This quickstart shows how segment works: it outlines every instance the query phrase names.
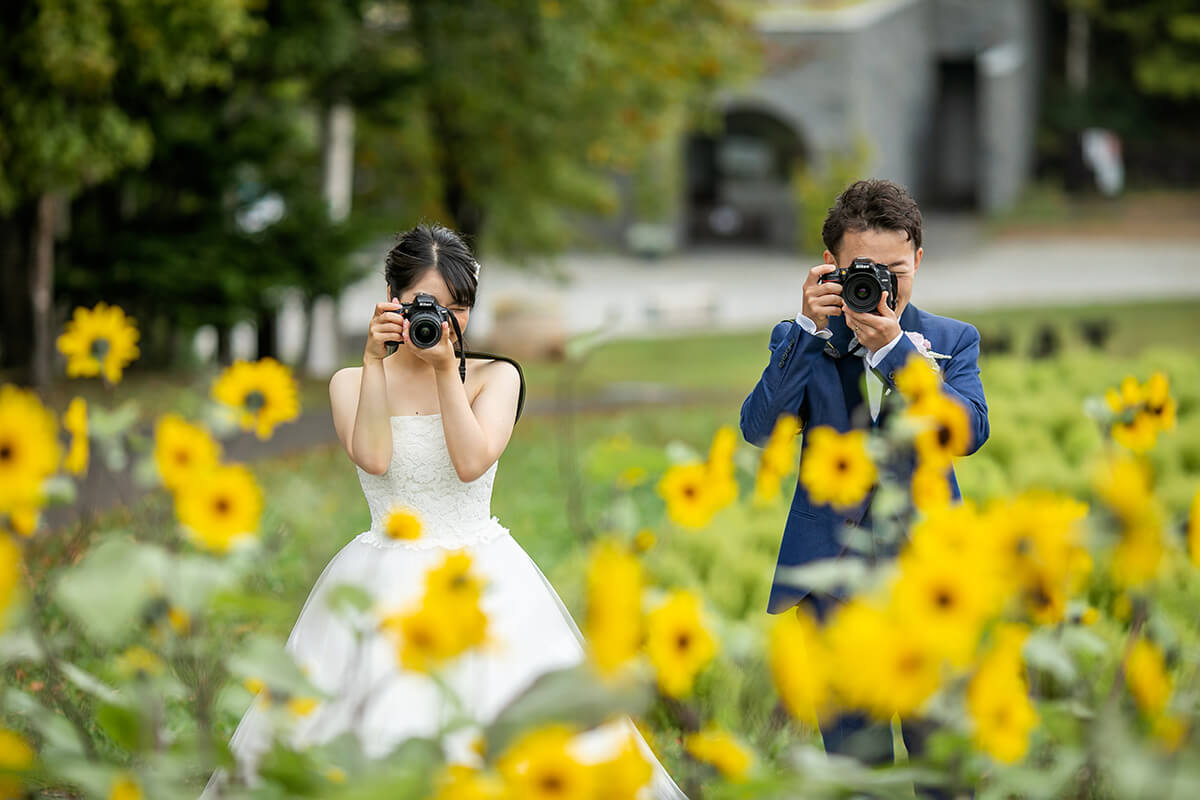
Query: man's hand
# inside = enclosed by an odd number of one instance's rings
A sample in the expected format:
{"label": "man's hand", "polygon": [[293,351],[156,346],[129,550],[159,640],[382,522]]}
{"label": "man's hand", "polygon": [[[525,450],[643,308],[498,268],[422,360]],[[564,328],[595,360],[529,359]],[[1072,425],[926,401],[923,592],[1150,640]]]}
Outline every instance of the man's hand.
{"label": "man's hand", "polygon": [[847,325],[857,335],[858,341],[873,353],[888,344],[902,332],[895,311],[887,305],[888,292],[883,292],[875,313],[862,313],[846,308],[845,313]]}
{"label": "man's hand", "polygon": [[830,264],[821,264],[811,269],[804,283],[803,292],[802,311],[803,315],[814,322],[818,331],[827,328],[829,316],[839,316],[843,312],[842,285],[836,282],[818,283],[820,277],[836,270],[837,266]]}

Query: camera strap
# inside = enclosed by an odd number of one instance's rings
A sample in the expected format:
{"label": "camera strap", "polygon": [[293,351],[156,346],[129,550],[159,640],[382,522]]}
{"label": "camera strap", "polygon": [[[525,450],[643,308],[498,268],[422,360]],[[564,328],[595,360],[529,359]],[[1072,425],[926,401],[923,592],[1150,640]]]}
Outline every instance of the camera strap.
{"label": "camera strap", "polygon": [[477,351],[468,351],[464,353],[465,357],[474,359],[502,361],[512,365],[517,370],[520,382],[518,406],[514,423],[520,419],[526,399],[526,383],[524,373],[520,364],[513,358],[493,353]]}

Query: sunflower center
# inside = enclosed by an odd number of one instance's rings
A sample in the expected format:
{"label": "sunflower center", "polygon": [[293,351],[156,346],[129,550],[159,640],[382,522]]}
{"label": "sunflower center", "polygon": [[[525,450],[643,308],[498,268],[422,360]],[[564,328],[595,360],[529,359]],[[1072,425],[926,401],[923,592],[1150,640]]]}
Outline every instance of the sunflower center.
{"label": "sunflower center", "polygon": [[1043,584],[1040,582],[1031,590],[1027,594],[1030,604],[1039,609],[1049,608],[1054,600]]}
{"label": "sunflower center", "polygon": [[1165,409],[1165,405],[1147,405],[1147,411],[1151,414],[1155,416],[1160,416],[1164,413]]}
{"label": "sunflower center", "polygon": [[683,488],[683,493],[689,500],[695,498],[698,493],[697,487],[693,485],[688,485]]}
{"label": "sunflower center", "polygon": [[251,413],[256,413],[262,409],[266,404],[266,397],[260,390],[254,390],[246,393],[243,403],[244,407]]}
{"label": "sunflower center", "polygon": [[93,358],[99,361],[103,361],[111,349],[111,345],[108,339],[104,338],[97,338],[92,341],[90,349],[90,353]]}
{"label": "sunflower center", "polygon": [[433,638],[429,630],[423,628],[419,628],[410,632],[409,639],[417,648],[427,649],[433,645]]}
{"label": "sunflower center", "polygon": [[915,651],[910,651],[902,656],[897,662],[897,666],[898,672],[904,675],[909,675],[917,673],[923,666],[924,660],[921,654]]}
{"label": "sunflower center", "polygon": [[1017,556],[1025,556],[1030,555],[1033,549],[1031,538],[1027,535],[1023,535],[1017,539],[1014,549]]}
{"label": "sunflower center", "polygon": [[559,794],[564,790],[564,782],[562,776],[557,773],[548,773],[542,776],[540,783],[541,788],[548,793]]}
{"label": "sunflower center", "polygon": [[176,451],[174,457],[175,462],[181,466],[189,463],[191,459],[190,452],[181,449]]}
{"label": "sunflower center", "polygon": [[15,449],[10,442],[4,441],[6,442],[0,442],[0,462],[9,462],[10,460],[14,460],[14,453]]}
{"label": "sunflower center", "polygon": [[676,635],[676,647],[680,652],[687,651],[690,647],[692,639],[690,632],[682,631]]}
{"label": "sunflower center", "polygon": [[836,461],[835,466],[835,471],[838,473],[844,473],[848,470],[849,466],[848,460],[844,458],[841,458]]}
{"label": "sunflower center", "polygon": [[230,512],[232,505],[227,497],[218,497],[213,505],[214,511],[219,515],[225,516]]}
{"label": "sunflower center", "polygon": [[952,433],[948,426],[942,425],[938,427],[937,437],[939,444],[943,447],[947,446],[952,441]]}
{"label": "sunflower center", "polygon": [[955,599],[953,593],[945,587],[938,588],[934,595],[934,601],[936,606],[942,610],[946,610],[952,607],[955,603]]}

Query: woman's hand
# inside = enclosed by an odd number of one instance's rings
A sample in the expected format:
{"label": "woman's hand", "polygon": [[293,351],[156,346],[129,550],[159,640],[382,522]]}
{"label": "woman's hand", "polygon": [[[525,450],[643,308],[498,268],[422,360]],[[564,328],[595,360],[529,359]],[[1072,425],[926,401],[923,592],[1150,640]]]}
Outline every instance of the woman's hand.
{"label": "woman's hand", "polygon": [[[411,351],[416,357],[429,364],[437,371],[457,371],[458,359],[451,340],[450,327],[448,321],[442,321],[441,337],[436,345],[430,348],[421,348],[414,346]],[[409,320],[404,318],[402,331],[404,341],[409,341]]]}
{"label": "woman's hand", "polygon": [[401,306],[397,298],[393,298],[391,302],[377,303],[369,325],[368,337],[364,352],[364,364],[368,361],[382,361],[388,354],[387,345],[390,341],[402,343],[407,340],[407,321],[400,312]]}

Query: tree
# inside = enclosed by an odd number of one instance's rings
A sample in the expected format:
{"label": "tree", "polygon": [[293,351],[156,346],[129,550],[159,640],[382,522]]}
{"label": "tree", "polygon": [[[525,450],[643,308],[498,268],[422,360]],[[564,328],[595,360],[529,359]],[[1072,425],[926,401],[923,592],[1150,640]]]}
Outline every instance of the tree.
{"label": "tree", "polygon": [[[28,276],[32,331],[27,340],[20,331],[5,329],[5,339],[30,342],[33,381],[43,387],[49,382],[52,353],[52,307],[54,296],[54,239],[67,202],[82,189],[105,180],[125,167],[144,164],[152,153],[153,131],[136,112],[114,101],[117,87],[135,87],[140,92],[173,97],[188,87],[219,84],[230,79],[232,65],[255,26],[243,0],[186,0],[166,4],[152,0],[28,0],[5,4],[0,12],[0,210],[8,230],[28,243],[3,254],[17,261],[5,267],[6,283],[23,272]],[[5,349],[5,360],[12,359],[20,344]],[[24,271],[19,262],[26,258],[31,262]]]}

